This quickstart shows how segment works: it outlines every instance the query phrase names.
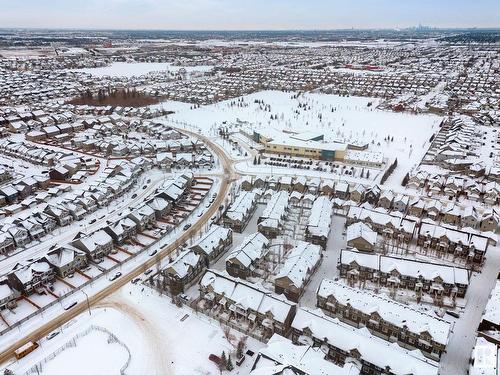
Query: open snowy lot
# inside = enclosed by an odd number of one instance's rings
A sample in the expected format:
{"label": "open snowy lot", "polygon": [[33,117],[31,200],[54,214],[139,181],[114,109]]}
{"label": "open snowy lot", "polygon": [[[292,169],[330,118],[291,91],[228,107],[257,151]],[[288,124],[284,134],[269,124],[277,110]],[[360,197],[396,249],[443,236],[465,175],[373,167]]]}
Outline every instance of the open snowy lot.
{"label": "open snowy lot", "polygon": [[[277,91],[263,91],[239,98],[225,101],[191,110],[180,110],[167,118],[174,123],[174,125],[191,129],[196,126],[205,134],[216,134],[220,125],[235,129],[235,124],[244,124],[252,130],[271,128],[298,132],[313,131],[323,133],[326,141],[353,143],[364,143],[369,145],[368,150],[381,152],[390,161],[397,157],[398,167],[387,183],[398,185],[409,169],[419,164],[429,145],[429,138],[438,130],[442,117],[430,114],[420,114],[400,113],[375,109],[381,99],[362,97],[343,97],[329,94],[309,93],[299,95]],[[243,102],[238,103],[242,98]]]}
{"label": "open snowy lot", "polygon": [[174,66],[168,63],[136,63],[116,62],[106,67],[90,68],[76,69],[72,71],[88,73],[96,77],[102,77],[106,76],[115,77],[128,77],[139,76],[154,72],[177,72],[183,68],[187,72],[191,72],[198,71],[202,72],[211,70],[213,66],[200,66],[188,67]]}
{"label": "open snowy lot", "polygon": [[[17,373],[22,373],[36,364],[43,362],[46,357],[75,339],[76,347],[69,347],[53,359],[42,364],[42,374],[64,374],[71,365],[73,375],[104,374],[116,374],[125,363],[128,357],[126,349],[117,343],[109,343],[105,333],[93,331],[83,337],[75,338],[93,326],[101,327],[112,333],[131,352],[131,361],[125,373],[132,374],[184,375],[215,375],[220,373],[216,367],[207,357],[212,354],[220,355],[223,350],[227,353],[234,351],[240,333],[232,331],[230,341],[226,338],[222,329],[203,315],[196,316],[192,310],[172,306],[168,297],[159,295],[148,288],[141,285],[133,286],[129,284],[118,293],[103,301],[100,306],[93,310],[91,316],[87,313],[80,316],[68,327],[63,327],[62,333],[51,340],[41,340],[41,347],[25,358],[8,366]],[[248,357],[241,367],[236,367],[232,374],[249,374],[254,358]],[[247,348],[256,352],[264,345],[250,337],[247,341]]]}

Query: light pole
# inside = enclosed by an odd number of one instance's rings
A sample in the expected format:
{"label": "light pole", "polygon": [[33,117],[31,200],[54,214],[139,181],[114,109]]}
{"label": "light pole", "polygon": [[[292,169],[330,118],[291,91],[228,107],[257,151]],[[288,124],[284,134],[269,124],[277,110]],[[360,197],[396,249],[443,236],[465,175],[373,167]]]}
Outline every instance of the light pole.
{"label": "light pole", "polygon": [[88,309],[89,313],[90,316],[91,314],[90,304],[89,301],[88,295],[83,289],[81,290],[84,295],[85,295]]}

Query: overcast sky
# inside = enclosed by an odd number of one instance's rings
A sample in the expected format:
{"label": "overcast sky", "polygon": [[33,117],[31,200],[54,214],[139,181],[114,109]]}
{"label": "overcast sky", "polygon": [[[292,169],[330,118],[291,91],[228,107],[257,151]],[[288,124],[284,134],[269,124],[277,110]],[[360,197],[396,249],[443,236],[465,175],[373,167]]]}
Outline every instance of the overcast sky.
{"label": "overcast sky", "polygon": [[419,24],[440,27],[500,27],[500,0],[304,0],[0,0],[0,27],[69,28],[140,29],[224,30],[267,29],[321,29],[354,28],[391,28],[415,26]]}

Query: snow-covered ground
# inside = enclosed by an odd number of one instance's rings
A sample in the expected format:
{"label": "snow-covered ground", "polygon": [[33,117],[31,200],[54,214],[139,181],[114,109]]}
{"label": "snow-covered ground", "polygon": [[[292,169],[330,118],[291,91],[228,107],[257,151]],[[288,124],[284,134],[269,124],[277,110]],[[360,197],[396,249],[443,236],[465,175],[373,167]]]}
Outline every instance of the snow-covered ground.
{"label": "snow-covered ground", "polygon": [[183,68],[187,72],[192,72],[197,71],[202,72],[209,71],[214,67],[210,66],[200,66],[188,67],[174,66],[169,63],[136,63],[116,62],[106,67],[88,68],[76,69],[72,71],[88,73],[96,77],[102,77],[106,76],[115,77],[128,77],[139,76],[154,72],[177,72]]}
{"label": "snow-covered ground", "polygon": [[[238,123],[245,123],[252,130],[263,130],[270,128],[281,130],[292,130],[297,132],[316,131],[324,134],[326,141],[345,142],[362,142],[369,145],[368,150],[381,152],[389,160],[398,159],[398,166],[385,185],[399,186],[405,174],[413,167],[418,165],[429,146],[429,138],[437,131],[442,117],[430,114],[421,114],[399,113],[375,109],[380,100],[366,97],[343,97],[335,95],[312,93],[305,93],[294,99],[295,94],[276,91],[263,91],[242,97],[244,106],[234,105],[238,100],[229,100],[191,110],[180,110],[167,118],[173,125],[190,129],[197,128],[205,134],[215,135],[219,127],[232,125]],[[275,118],[271,121],[271,115]]]}
{"label": "snow-covered ground", "polygon": [[[129,284],[120,291],[103,301],[100,306],[88,313],[81,315],[67,328],[62,328],[62,333],[51,340],[41,340],[41,347],[25,358],[8,366],[17,373],[21,373],[42,360],[91,325],[104,328],[113,333],[131,352],[131,361],[126,373],[131,374],[184,375],[208,374],[219,374],[218,368],[207,358],[211,354],[221,355],[222,351],[227,353],[234,352],[236,343],[241,334],[233,331],[229,341],[225,336],[222,328],[203,315],[197,315],[190,309],[177,307],[171,304],[169,297],[161,296],[146,287]],[[41,374],[65,374],[71,366],[73,375],[106,374],[117,373],[127,359],[126,350],[116,344],[108,344],[103,334],[93,332],[78,340],[76,348],[69,348],[44,365]],[[241,367],[237,367],[231,374],[248,374],[254,359],[248,357]],[[249,337],[246,346],[255,352],[265,345]]]}

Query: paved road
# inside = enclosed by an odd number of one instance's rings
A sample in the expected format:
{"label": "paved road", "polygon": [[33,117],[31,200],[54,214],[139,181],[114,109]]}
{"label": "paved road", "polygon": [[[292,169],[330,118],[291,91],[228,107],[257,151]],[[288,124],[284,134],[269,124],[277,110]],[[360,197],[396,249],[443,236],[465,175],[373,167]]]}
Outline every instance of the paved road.
{"label": "paved road", "polygon": [[476,331],[481,319],[483,311],[489,299],[489,294],[496,283],[496,279],[500,268],[500,257],[499,246],[489,247],[486,260],[481,273],[474,273],[471,278],[469,287],[466,294],[467,304],[464,311],[454,325],[446,351],[442,357],[440,363],[440,375],[461,375],[467,373],[468,365],[468,361],[471,355],[473,347],[475,343]]}
{"label": "paved road", "polygon": [[[91,306],[95,305],[135,278],[140,276],[145,270],[152,267],[158,262],[167,257],[176,250],[176,244],[184,242],[201,230],[211,217],[218,211],[219,207],[224,201],[229,191],[230,183],[234,173],[231,160],[222,149],[208,138],[192,132],[185,132],[200,139],[208,145],[215,153],[218,157],[223,168],[222,179],[217,197],[213,203],[197,222],[190,228],[180,235],[178,239],[161,250],[154,258],[150,258],[143,263],[134,268],[133,270],[119,278],[103,289],[94,294],[89,296],[88,302]],[[4,351],[0,353],[0,363],[4,363],[14,356],[14,351],[29,341],[37,341],[67,322],[87,310],[88,306],[84,303],[80,303],[28,334],[11,343]]]}

